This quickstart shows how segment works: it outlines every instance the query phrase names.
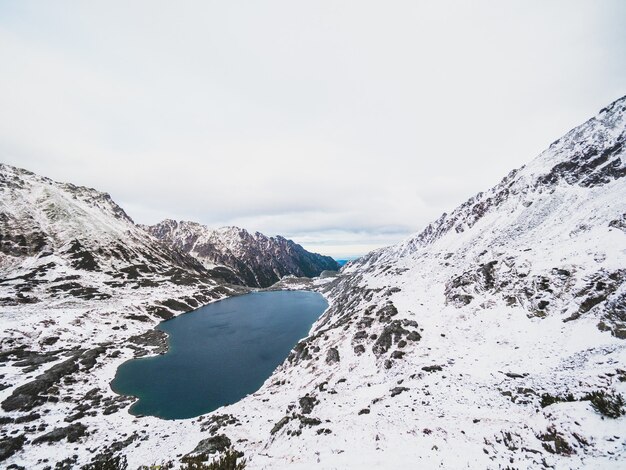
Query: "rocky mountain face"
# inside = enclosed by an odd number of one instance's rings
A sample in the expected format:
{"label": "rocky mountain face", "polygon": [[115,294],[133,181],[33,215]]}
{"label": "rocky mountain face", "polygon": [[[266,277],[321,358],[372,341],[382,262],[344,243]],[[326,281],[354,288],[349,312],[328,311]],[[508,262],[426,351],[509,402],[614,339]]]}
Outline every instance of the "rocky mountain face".
{"label": "rocky mountain face", "polygon": [[[268,287],[288,275],[300,277],[317,277],[325,270],[334,271],[339,269],[337,262],[330,257],[308,252],[301,246],[280,236],[268,237],[259,232],[251,233],[238,227],[225,227],[214,230],[194,222],[165,220],[156,225],[144,227],[148,232],[168,245],[191,255],[198,260],[206,267],[212,269],[227,269],[232,272],[237,283],[252,287]],[[233,281],[233,276],[227,277]]]}
{"label": "rocky mountain face", "polygon": [[626,140],[626,99],[622,98],[600,111],[598,115],[556,141],[536,159],[529,164],[508,174],[497,186],[468,200],[450,214],[444,214],[420,233],[396,246],[374,252],[352,264],[346,271],[370,271],[390,263],[405,263],[410,259],[420,259],[433,252],[442,259],[441,271],[449,271],[454,264],[465,269],[444,282],[446,303],[459,307],[476,304],[476,299],[487,292],[496,295],[509,306],[519,305],[538,317],[560,314],[569,322],[593,311],[600,319],[597,327],[626,340],[626,294],[624,290],[626,267],[624,262],[626,205],[624,195]]}

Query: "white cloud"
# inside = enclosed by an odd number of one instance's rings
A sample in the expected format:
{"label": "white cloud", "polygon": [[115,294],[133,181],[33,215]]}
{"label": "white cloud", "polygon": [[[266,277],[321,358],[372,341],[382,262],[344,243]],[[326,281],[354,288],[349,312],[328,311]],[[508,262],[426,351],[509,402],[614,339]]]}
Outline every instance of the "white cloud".
{"label": "white cloud", "polygon": [[6,2],[0,5],[0,160],[55,178],[109,191],[138,222],[152,223],[163,217],[192,219],[212,225],[236,224],[273,234],[282,234],[334,255],[351,254],[401,239],[476,192],[492,186],[511,169],[524,164],[556,138],[626,92],[626,34],[622,22],[626,8],[622,1],[503,2],[325,1],[307,3],[284,1],[250,2]]}

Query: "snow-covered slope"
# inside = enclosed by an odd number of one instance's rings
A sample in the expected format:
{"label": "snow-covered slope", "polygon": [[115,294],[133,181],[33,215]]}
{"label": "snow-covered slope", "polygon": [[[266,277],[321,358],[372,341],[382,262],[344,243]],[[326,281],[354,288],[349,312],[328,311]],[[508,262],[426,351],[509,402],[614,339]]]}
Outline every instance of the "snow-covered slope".
{"label": "snow-covered slope", "polygon": [[337,262],[330,257],[308,252],[301,246],[280,236],[268,237],[258,232],[252,233],[237,227],[224,227],[215,230],[194,222],[165,220],[156,225],[145,227],[150,233],[167,244],[192,255],[204,264],[207,268],[224,267],[231,270],[239,283],[252,287],[268,287],[288,275],[303,277],[314,277],[320,275],[323,270],[339,270]]}
{"label": "snow-covered slope", "polygon": [[[344,267],[342,279],[328,293],[332,304],[307,340],[302,342],[259,397],[273,403],[279,393],[284,404],[272,407],[275,429],[259,424],[258,435],[233,429],[231,438],[257,440],[259,444],[248,446],[254,468],[563,468],[617,468],[626,463],[626,417],[611,419],[598,414],[585,396],[595,390],[626,393],[626,147],[626,98],[622,98],[559,140],[524,168],[512,172],[496,187],[474,197],[403,243],[375,252]],[[235,416],[262,424],[257,400],[232,406]],[[576,401],[540,406],[544,394],[566,398],[571,393]]]}
{"label": "snow-covered slope", "polygon": [[445,214],[418,234],[396,246],[376,251],[346,267],[345,272],[377,272],[392,264],[398,269],[415,269],[427,258],[439,259],[438,273],[446,276],[438,281],[445,286],[446,303],[458,306],[475,306],[481,295],[491,293],[511,306],[518,304],[536,316],[562,315],[569,320],[591,312],[600,315],[603,325],[619,337],[626,338],[626,318],[620,318],[619,312],[626,308],[626,296],[623,286],[626,273],[624,258],[626,223],[626,196],[624,192],[626,171],[625,99],[622,98],[601,111],[598,115],[555,142],[537,158],[521,169],[512,171],[495,187],[470,199],[450,214]]}
{"label": "snow-covered slope", "polygon": [[[559,140],[527,166],[511,173],[493,189],[478,195],[401,244],[374,252],[346,266],[338,278],[281,281],[282,287],[318,289],[329,298],[330,307],[259,391],[239,402],[193,420],[165,421],[150,417],[136,418],[127,413],[129,401],[113,396],[107,386],[119,364],[139,347],[96,318],[78,318],[100,331],[102,347],[91,337],[80,350],[43,346],[42,325],[27,324],[3,334],[22,346],[30,337],[38,354],[24,354],[33,364],[57,354],[28,380],[47,384],[64,372],[43,403],[30,410],[4,411],[0,449],[19,448],[4,463],[39,469],[68,458],[69,464],[84,464],[100,453],[125,454],[131,468],[229,444],[246,455],[249,469],[440,468],[621,468],[626,460],[626,417],[607,418],[595,410],[588,396],[590,392],[626,393],[625,291],[624,274],[626,263],[625,96]],[[15,394],[14,379],[21,376],[19,350],[0,356],[5,363],[2,380],[12,386],[0,392],[0,400]],[[56,427],[58,437],[52,446],[38,439]],[[100,346],[106,350],[92,361],[87,354]],[[20,304],[22,311],[35,312],[34,304]],[[13,313],[5,305],[2,318]],[[73,363],[80,370],[66,372]]]}

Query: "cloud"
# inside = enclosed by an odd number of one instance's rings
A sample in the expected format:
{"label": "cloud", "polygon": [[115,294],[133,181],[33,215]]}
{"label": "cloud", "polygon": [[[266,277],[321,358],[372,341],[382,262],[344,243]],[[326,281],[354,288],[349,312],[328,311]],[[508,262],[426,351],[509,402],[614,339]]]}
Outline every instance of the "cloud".
{"label": "cloud", "polygon": [[196,220],[213,226],[229,224],[292,237],[308,246],[333,254],[351,253],[398,241],[533,158],[549,143],[624,93],[626,31],[621,23],[626,7],[621,1],[564,1],[550,2],[496,2],[328,1],[310,3],[275,1],[253,3],[136,1],[132,2],[6,2],[0,5],[0,108],[0,160],[61,180],[109,191],[138,222],[153,223],[164,217]]}

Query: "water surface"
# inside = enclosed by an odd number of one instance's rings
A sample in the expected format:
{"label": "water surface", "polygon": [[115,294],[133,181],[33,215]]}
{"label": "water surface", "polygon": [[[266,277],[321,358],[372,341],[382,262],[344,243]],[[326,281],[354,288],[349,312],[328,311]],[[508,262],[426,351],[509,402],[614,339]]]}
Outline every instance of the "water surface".
{"label": "water surface", "polygon": [[231,404],[256,391],[286,357],[298,341],[307,335],[312,325],[327,307],[325,299],[319,293],[299,291],[279,291],[273,292],[252,293],[215,302],[194,311],[161,323],[157,328],[168,333],[169,351],[164,355],[130,360],[120,366],[111,385],[115,392],[140,398],[129,410],[137,415],[152,415],[167,419],[179,419],[195,417],[227,404]]}

